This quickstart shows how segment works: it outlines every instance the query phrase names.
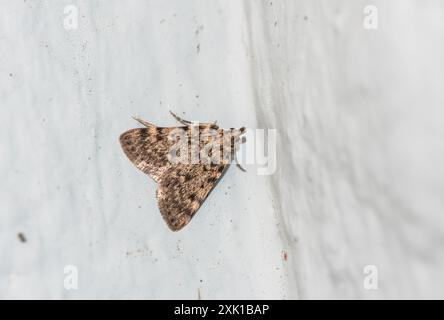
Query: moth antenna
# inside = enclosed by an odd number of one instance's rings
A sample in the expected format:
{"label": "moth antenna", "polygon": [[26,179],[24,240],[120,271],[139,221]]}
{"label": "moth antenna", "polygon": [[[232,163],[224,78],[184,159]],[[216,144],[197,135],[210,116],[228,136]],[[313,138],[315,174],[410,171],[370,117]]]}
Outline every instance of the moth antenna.
{"label": "moth antenna", "polygon": [[174,113],[170,110],[169,109],[170,114],[179,122],[185,125],[190,126],[188,125],[194,124],[191,121],[185,120],[181,118]]}
{"label": "moth antenna", "polygon": [[137,121],[143,125],[147,127],[151,127],[154,126],[154,125],[144,120],[134,116],[132,118]]}

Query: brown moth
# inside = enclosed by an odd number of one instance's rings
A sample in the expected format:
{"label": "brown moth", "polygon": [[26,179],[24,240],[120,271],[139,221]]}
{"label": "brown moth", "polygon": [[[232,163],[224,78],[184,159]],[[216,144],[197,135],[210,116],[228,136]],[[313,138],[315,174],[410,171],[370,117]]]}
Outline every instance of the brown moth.
{"label": "brown moth", "polygon": [[157,182],[157,202],[162,216],[171,230],[177,231],[187,225],[227,169],[241,140],[240,136],[245,132],[245,128],[224,130],[219,128],[215,123],[194,123],[180,118],[170,111],[174,118],[184,125],[179,127],[158,127],[139,118],[133,118],[145,127],[128,130],[120,136],[120,143],[124,152],[132,163],[139,169]]}

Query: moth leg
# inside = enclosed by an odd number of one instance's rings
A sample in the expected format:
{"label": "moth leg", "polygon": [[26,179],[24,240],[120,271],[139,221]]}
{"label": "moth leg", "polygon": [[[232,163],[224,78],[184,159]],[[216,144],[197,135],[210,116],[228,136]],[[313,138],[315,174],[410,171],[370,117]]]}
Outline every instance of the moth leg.
{"label": "moth leg", "polygon": [[190,122],[192,121],[185,120],[181,118],[171,111],[169,111],[172,116],[179,122],[183,124],[188,126],[194,123]]}
{"label": "moth leg", "polygon": [[[246,170],[240,165],[237,156],[236,149],[237,148],[233,147],[232,152],[232,157],[233,155],[236,163],[236,167],[238,167],[241,171],[246,172]],[[240,144],[246,143],[246,139],[245,137],[241,137],[240,142]],[[245,128],[241,128],[241,134],[243,134],[245,130]]]}
{"label": "moth leg", "polygon": [[239,161],[238,161],[236,153],[234,151],[234,156],[236,164],[236,168],[237,166],[241,171],[246,172],[247,172],[239,163]]}
{"label": "moth leg", "polygon": [[144,120],[133,116],[133,119],[137,121],[143,125],[147,127],[149,127],[156,126]]}
{"label": "moth leg", "polygon": [[248,172],[238,163],[236,163],[236,167],[238,167],[241,171],[246,172]]}

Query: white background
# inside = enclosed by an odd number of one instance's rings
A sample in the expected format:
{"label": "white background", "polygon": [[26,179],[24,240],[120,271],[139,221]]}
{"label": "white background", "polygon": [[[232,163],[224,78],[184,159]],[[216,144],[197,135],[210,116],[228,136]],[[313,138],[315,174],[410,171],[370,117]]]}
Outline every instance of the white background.
{"label": "white background", "polygon": [[[444,169],[444,94],[444,46],[444,9],[441,1],[332,1],[272,0],[218,1],[196,0],[18,1],[0,0],[0,298],[95,298],[202,299],[393,298],[444,298]],[[232,167],[186,228],[173,234],[163,222],[155,202],[155,183],[135,168],[122,153],[117,136],[139,125],[130,118],[134,114],[161,126],[176,125],[167,110],[171,109],[189,120],[216,121],[222,127],[277,128],[277,171],[273,176],[257,176],[256,166],[246,166],[247,174]],[[379,14],[378,30],[363,29],[364,6],[375,4]],[[378,271],[378,290],[364,290],[364,266],[375,265]],[[71,264],[78,268],[78,290],[64,289],[64,267]],[[78,28],[73,30],[64,27],[66,5],[78,7]],[[23,244],[16,235],[21,232],[27,237]]]}

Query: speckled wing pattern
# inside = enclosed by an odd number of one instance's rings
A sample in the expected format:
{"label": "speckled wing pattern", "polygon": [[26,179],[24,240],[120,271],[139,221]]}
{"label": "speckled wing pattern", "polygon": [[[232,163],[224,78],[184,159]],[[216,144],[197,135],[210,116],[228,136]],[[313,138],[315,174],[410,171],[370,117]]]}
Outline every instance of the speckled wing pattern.
{"label": "speckled wing pattern", "polygon": [[167,157],[168,151],[174,142],[168,140],[168,133],[175,128],[162,128],[151,125],[145,128],[138,128],[129,130],[120,136],[120,142],[124,152],[132,163],[139,169],[157,182],[160,182],[161,177],[164,173],[171,165]]}
{"label": "speckled wing pattern", "polygon": [[[132,129],[120,135],[120,143],[124,152],[137,168],[151,177],[158,183],[157,194],[157,202],[162,216],[171,230],[177,231],[187,225],[228,167],[228,163],[224,162],[219,164],[171,164],[168,158],[168,152],[175,142],[168,139],[168,134],[177,127],[158,127],[142,120],[135,119],[143,124],[145,128]],[[224,131],[213,124],[203,124],[198,127],[203,137],[208,128],[216,129],[220,136]],[[190,138],[190,125],[179,127],[185,130]],[[182,120],[173,114],[177,119]]]}
{"label": "speckled wing pattern", "polygon": [[157,193],[157,199],[159,208],[162,216],[172,231],[179,230],[189,223],[189,222],[218,181],[228,165],[220,164],[200,165],[202,164],[183,164],[170,167],[165,173],[158,186]]}

